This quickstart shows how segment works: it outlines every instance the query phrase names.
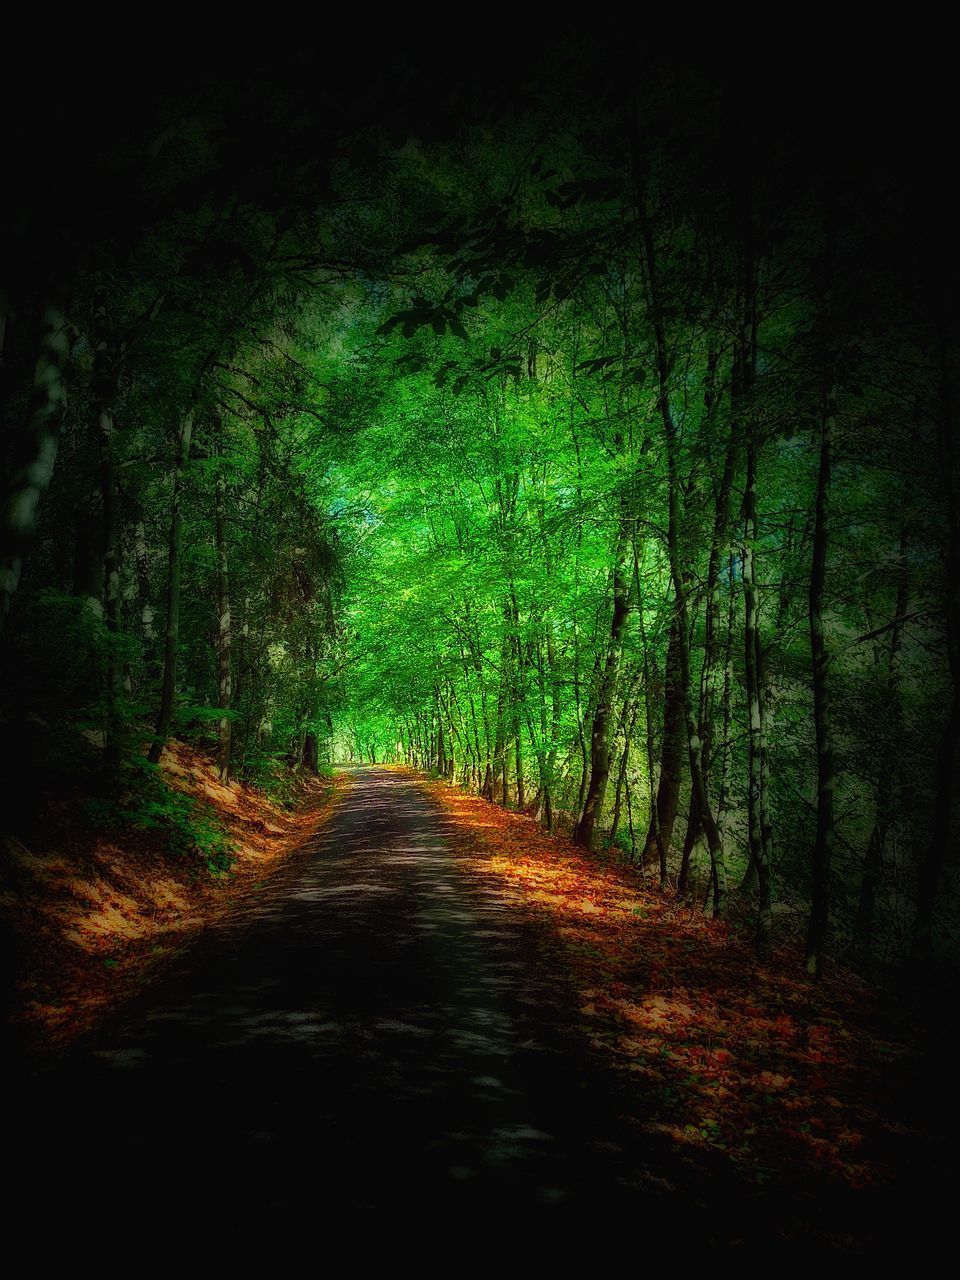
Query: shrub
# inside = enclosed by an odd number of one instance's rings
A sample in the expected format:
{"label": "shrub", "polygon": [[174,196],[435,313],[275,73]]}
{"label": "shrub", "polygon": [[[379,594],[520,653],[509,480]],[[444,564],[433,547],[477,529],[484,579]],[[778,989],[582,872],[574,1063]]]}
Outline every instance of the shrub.
{"label": "shrub", "polygon": [[169,849],[180,856],[199,858],[211,874],[222,875],[230,871],[236,858],[232,841],[217,818],[207,811],[199,801],[169,787],[158,767],[139,755],[128,763],[130,783],[119,800],[99,797],[87,802],[87,814],[101,827],[127,826],[161,833]]}

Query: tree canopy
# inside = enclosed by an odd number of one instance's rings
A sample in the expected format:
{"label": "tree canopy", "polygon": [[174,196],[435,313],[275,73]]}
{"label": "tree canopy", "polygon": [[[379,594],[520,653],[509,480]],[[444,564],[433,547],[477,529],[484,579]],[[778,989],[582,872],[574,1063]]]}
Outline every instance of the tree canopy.
{"label": "tree canopy", "polygon": [[[583,849],[640,864],[667,889],[715,915],[746,909],[763,954],[780,928],[804,934],[806,969],[818,974],[830,949],[872,964],[956,965],[955,757],[960,726],[960,522],[955,424],[956,300],[938,128],[915,126],[938,106],[936,76],[898,98],[878,70],[845,71],[827,103],[797,94],[812,67],[768,67],[745,79],[739,62],[659,56],[638,40],[596,36],[585,44],[559,37],[490,65],[478,49],[449,77],[429,55],[378,49],[365,66],[319,76],[314,62],[250,54],[211,76],[186,59],[154,93],[125,70],[117,94],[80,93],[85,144],[66,115],[77,82],[71,76],[15,137],[13,194],[4,211],[11,264],[3,288],[6,495],[0,520],[6,734],[26,744],[20,762],[92,789],[117,821],[142,821],[163,744],[174,734],[216,749],[220,773],[283,784],[290,771],[346,760],[403,761],[572,831]],[[826,56],[812,69],[828,81],[838,70]]]}

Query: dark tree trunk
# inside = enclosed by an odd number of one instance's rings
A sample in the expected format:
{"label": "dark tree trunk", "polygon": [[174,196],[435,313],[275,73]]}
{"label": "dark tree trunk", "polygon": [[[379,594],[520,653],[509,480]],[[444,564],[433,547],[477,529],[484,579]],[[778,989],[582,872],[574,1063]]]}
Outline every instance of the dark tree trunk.
{"label": "dark tree trunk", "polygon": [[[103,586],[104,618],[110,637],[106,666],[106,688],[107,710],[104,749],[104,770],[109,786],[118,785],[120,764],[120,700],[122,696],[122,676],[115,642],[120,630],[120,586],[119,535],[114,450],[114,419],[113,406],[117,391],[118,370],[110,352],[106,336],[101,331],[95,341],[93,388],[96,410],[95,435],[99,461],[102,520]],[[102,323],[103,311],[98,307],[96,324]]]}
{"label": "dark tree trunk", "polygon": [[638,201],[649,292],[658,381],[658,407],[663,427],[667,458],[668,482],[668,553],[677,607],[677,628],[680,676],[691,780],[712,862],[722,863],[722,845],[702,768],[701,745],[693,705],[689,648],[689,618],[680,541],[679,514],[680,490],[680,444],[671,406],[670,389],[670,365],[655,253],[653,232],[640,180],[640,168],[635,154],[638,183]]}
{"label": "dark tree trunk", "polygon": [[744,642],[748,727],[748,848],[758,890],[758,906],[756,940],[759,956],[766,958],[770,952],[772,937],[772,862],[768,827],[764,822],[764,797],[765,713],[760,665],[759,600],[755,571],[755,550],[758,534],[756,492],[756,451],[752,429],[748,429],[747,466],[744,507],[746,521],[743,558],[743,575],[745,609]]}
{"label": "dark tree trunk", "polygon": [[303,765],[308,771],[315,775],[319,773],[319,747],[317,734],[311,730],[307,730],[305,734],[302,759]]}
{"label": "dark tree trunk", "polygon": [[168,736],[172,717],[176,690],[177,653],[179,642],[179,622],[181,571],[182,507],[183,476],[189,459],[194,416],[193,407],[183,413],[181,420],[171,503],[171,520],[168,551],[168,569],[166,599],[166,623],[161,700],[156,725],[155,738],[149,753],[150,762],[158,763]]}
{"label": "dark tree trunk", "polygon": [[624,706],[623,727],[624,746],[622,751],[618,770],[610,835],[611,844],[615,843],[620,822],[624,792],[629,765],[630,749],[633,734],[639,712],[639,703],[633,702],[632,707]]}
{"label": "dark tree trunk", "polygon": [[829,657],[824,634],[823,603],[827,554],[835,408],[833,387],[829,385],[824,391],[813,554],[809,596],[809,622],[813,674],[814,720],[817,756],[817,818],[815,843],[812,855],[811,906],[805,952],[805,968],[813,977],[822,973],[828,929],[830,876],[834,842],[834,803],[835,773],[829,695],[828,667]]}
{"label": "dark tree trunk", "polygon": [[[218,661],[218,704],[221,714],[218,724],[218,741],[216,763],[220,779],[224,782],[229,780],[232,751],[232,721],[229,713],[232,708],[232,633],[229,582],[229,566],[226,527],[226,484],[221,465],[216,477],[215,490],[215,530],[217,565]],[[313,734],[313,771],[316,772],[317,741]],[[216,445],[218,456],[221,452],[219,437]],[[219,435],[220,425],[218,420],[214,425]]]}
{"label": "dark tree trunk", "polygon": [[[736,429],[732,426],[728,434],[722,471],[715,495],[713,524],[704,597],[705,602],[704,645],[700,682],[698,723],[702,749],[702,766],[705,780],[710,783],[711,777],[716,670],[720,653],[717,623],[719,611],[718,584],[721,559],[728,537],[730,522],[730,499],[739,451]],[[685,833],[677,889],[678,896],[685,898],[691,857],[702,831],[702,820],[696,795],[691,794],[687,828]],[[711,876],[714,887],[714,915],[719,918],[725,914],[726,868],[711,860]],[[713,354],[709,365],[705,407],[708,418],[712,420],[716,407],[716,358]]]}
{"label": "dark tree trunk", "polygon": [[902,619],[906,613],[909,599],[909,573],[906,555],[907,535],[904,529],[900,535],[898,562],[898,577],[893,620],[886,656],[886,674],[884,683],[887,705],[885,709],[886,735],[878,757],[875,819],[865,854],[854,931],[853,945],[855,953],[864,959],[869,957],[872,944],[877,894],[883,877],[883,858],[887,835],[895,815],[895,801],[898,791],[898,741],[903,731],[903,715],[900,694],[899,657],[903,633]]}
{"label": "dark tree trunk", "polygon": [[661,865],[661,884],[666,884],[666,863],[679,804],[684,745],[683,740],[683,697],[680,677],[678,625],[675,617],[669,635],[664,680],[664,706],[659,777],[654,810],[651,816],[642,856],[644,862],[656,858]]}
{"label": "dark tree trunk", "polygon": [[613,575],[613,607],[607,652],[598,689],[591,734],[591,763],[590,780],[582,815],[574,831],[574,841],[588,851],[593,851],[610,770],[610,717],[617,688],[624,633],[629,613],[629,579],[624,559],[629,540],[623,515],[614,556]]}
{"label": "dark tree trunk", "polygon": [[51,304],[43,312],[32,388],[23,435],[17,443],[13,474],[0,507],[0,634],[4,628],[21,575],[24,558],[35,536],[39,503],[49,484],[55,462],[66,392],[66,369],[70,348],[67,320],[61,308]]}

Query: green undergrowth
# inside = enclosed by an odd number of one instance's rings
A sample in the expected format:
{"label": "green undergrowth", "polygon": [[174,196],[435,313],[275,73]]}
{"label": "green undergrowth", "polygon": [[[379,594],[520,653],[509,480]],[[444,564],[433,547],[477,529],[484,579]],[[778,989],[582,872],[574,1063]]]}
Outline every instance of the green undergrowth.
{"label": "green undergrowth", "polygon": [[[261,791],[270,801],[289,809],[295,808],[302,795],[304,774],[299,769],[292,769],[286,758],[264,752],[247,754],[237,775],[245,782]],[[331,765],[321,763],[318,767],[317,776],[324,781],[332,781],[335,772]]]}
{"label": "green undergrowth", "polygon": [[144,758],[133,758],[127,764],[128,784],[117,797],[100,796],[87,800],[86,807],[88,816],[99,829],[128,829],[158,833],[169,851],[178,857],[196,859],[214,876],[226,875],[231,871],[236,860],[235,844],[222,823],[202,802],[171,787],[164,778],[161,769]]}

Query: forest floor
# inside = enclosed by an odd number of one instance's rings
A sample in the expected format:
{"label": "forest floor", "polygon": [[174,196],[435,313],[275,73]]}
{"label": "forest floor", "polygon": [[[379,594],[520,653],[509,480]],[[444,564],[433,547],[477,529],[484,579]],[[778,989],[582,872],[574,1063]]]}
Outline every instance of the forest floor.
{"label": "forest floor", "polygon": [[241,897],[260,888],[267,877],[321,827],[346,780],[298,776],[288,805],[273,801],[257,788],[234,781],[223,785],[209,756],[173,739],[160,757],[161,774],[171,791],[193,800],[204,817],[216,821],[232,847],[233,865],[227,873],[211,871],[199,857],[171,851],[161,832],[128,825],[105,831],[79,816],[78,798],[41,801],[42,816],[29,843],[8,835],[4,852],[4,878],[0,906],[16,975],[10,1023],[18,1040],[29,1049],[42,1051],[69,1043],[149,982],[206,928],[233,908]]}

